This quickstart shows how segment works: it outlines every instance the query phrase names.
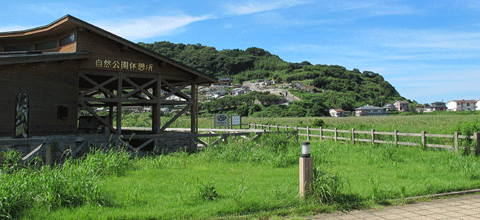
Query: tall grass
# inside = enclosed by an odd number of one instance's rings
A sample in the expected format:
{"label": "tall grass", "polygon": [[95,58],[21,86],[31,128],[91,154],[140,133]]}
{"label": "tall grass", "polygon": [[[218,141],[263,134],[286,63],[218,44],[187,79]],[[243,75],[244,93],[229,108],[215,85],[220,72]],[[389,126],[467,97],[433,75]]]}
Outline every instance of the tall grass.
{"label": "tall grass", "polygon": [[108,195],[101,190],[104,181],[101,177],[108,174],[121,175],[131,162],[129,159],[130,155],[125,151],[115,151],[105,152],[101,150],[93,150],[83,158],[79,159],[67,159],[64,164],[52,167],[48,166],[40,166],[38,158],[34,163],[26,165],[21,164],[20,154],[14,151],[8,151],[5,155],[6,163],[2,164],[0,175],[0,218],[4,218],[8,219],[13,217],[22,210],[34,207],[43,208],[49,211],[61,207],[74,207],[86,204],[96,205],[100,206],[108,204]]}

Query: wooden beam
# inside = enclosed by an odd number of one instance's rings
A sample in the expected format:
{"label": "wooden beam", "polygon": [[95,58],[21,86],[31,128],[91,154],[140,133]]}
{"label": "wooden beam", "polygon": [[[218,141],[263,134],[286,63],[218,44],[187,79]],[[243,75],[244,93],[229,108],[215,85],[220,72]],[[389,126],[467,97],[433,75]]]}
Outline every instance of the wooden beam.
{"label": "wooden beam", "polygon": [[122,97],[122,101],[123,100],[140,91],[141,91],[146,95],[152,100],[154,100],[157,98],[151,94],[151,93],[144,89],[147,87],[157,81],[157,79],[153,79],[150,81],[146,83],[141,86],[139,86],[128,78],[129,77],[125,77],[124,80],[126,81],[135,87],[137,88],[135,89],[124,96]]}
{"label": "wooden beam", "polygon": [[39,152],[43,151],[46,147],[47,146],[43,143],[41,144],[32,151],[26,155],[26,156],[22,158],[22,162],[23,161],[25,162],[30,160],[34,158]]}
{"label": "wooden beam", "polygon": [[190,106],[191,105],[188,105],[183,109],[168,122],[161,128],[161,131],[163,131],[167,128],[175,121],[183,114],[187,111]]}
{"label": "wooden beam", "polygon": [[89,82],[94,85],[94,88],[82,93],[79,97],[83,97],[87,94],[98,89],[102,90],[105,93],[111,96],[112,97],[116,97],[114,94],[105,88],[103,87],[106,85],[112,82],[117,79],[119,78],[117,76],[113,77],[106,81],[100,84],[98,84],[94,81],[82,73],[79,73],[79,76]]}
{"label": "wooden beam", "polygon": [[132,146],[128,143],[119,138],[117,140],[129,148],[135,151],[138,150]]}
{"label": "wooden beam", "polygon": [[137,146],[137,150],[141,150],[143,148],[147,145],[153,142],[155,139],[151,139],[147,141],[143,143],[143,144],[138,147]]}
{"label": "wooden beam", "polygon": [[117,98],[101,98],[85,97],[78,97],[79,101],[88,102],[96,102],[111,103],[115,103],[117,102]]}
{"label": "wooden beam", "polygon": [[[190,82],[184,82],[182,85],[178,86],[179,87],[173,85],[162,79],[162,81],[170,90],[170,92],[166,95],[161,98],[163,100],[170,96],[174,94],[178,96],[187,100],[189,100],[192,98],[190,97],[181,91],[181,89],[183,89],[187,86],[188,86]],[[174,90],[171,90],[172,89]]]}
{"label": "wooden beam", "polygon": [[108,127],[112,132],[115,132],[114,126],[108,123],[96,113],[93,109],[83,102],[79,102],[80,105],[91,114],[100,121],[103,125]]}

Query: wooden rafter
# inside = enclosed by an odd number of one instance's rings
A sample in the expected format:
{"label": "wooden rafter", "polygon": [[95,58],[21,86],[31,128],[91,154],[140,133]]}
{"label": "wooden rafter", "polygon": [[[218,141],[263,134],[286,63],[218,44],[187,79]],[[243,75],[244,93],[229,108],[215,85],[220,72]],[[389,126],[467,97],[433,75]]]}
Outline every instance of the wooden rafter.
{"label": "wooden rafter", "polygon": [[89,82],[95,87],[81,94],[80,93],[80,97],[84,97],[86,95],[99,89],[103,91],[105,93],[109,95],[111,96],[109,97],[116,97],[113,93],[108,90],[109,89],[104,88],[104,86],[118,79],[120,77],[116,76],[115,76],[104,82],[100,84],[97,83],[93,80],[89,78],[82,73],[79,73],[79,76]]}
{"label": "wooden rafter", "polygon": [[185,106],[185,108],[184,108],[176,115],[161,128],[160,130],[163,131],[167,128],[183,114],[191,107],[190,103],[189,105]]}

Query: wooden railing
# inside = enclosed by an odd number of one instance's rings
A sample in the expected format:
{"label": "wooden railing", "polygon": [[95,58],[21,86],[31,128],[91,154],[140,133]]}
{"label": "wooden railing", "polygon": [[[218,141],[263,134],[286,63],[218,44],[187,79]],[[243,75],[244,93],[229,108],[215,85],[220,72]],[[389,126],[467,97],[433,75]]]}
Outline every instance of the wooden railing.
{"label": "wooden railing", "polygon": [[[390,132],[380,132],[373,129],[369,131],[358,131],[353,128],[350,130],[338,130],[337,128],[331,129],[325,129],[321,127],[317,128],[312,128],[308,126],[305,128],[296,126],[294,127],[274,125],[264,124],[249,124],[249,128],[258,129],[262,129],[266,131],[288,131],[289,129],[297,132],[299,136],[306,136],[307,141],[310,141],[314,137],[320,140],[327,139],[351,141],[354,145],[357,142],[365,142],[385,144],[393,144],[396,146],[400,145],[415,146],[421,146],[425,148],[440,148],[451,149],[458,153],[458,148],[464,148],[464,146],[459,146],[459,140],[463,139],[466,140],[470,140],[474,142],[476,147],[474,148],[478,154],[480,152],[480,136],[478,132],[475,132],[473,136],[460,135],[456,130],[453,135],[445,134],[427,134],[425,130],[418,133],[401,133],[397,130]],[[426,138],[445,138],[450,140],[443,142],[452,142],[452,145],[446,144],[428,143]],[[403,142],[399,141],[399,137],[420,137],[420,142]],[[379,135],[384,136],[393,136],[392,140],[384,140],[378,139]],[[356,134],[363,134],[363,138],[359,138]],[[343,133],[348,135],[339,136]],[[316,132],[318,134],[312,134],[312,132]],[[306,131],[305,133],[298,131]],[[368,135],[368,139],[364,137]]]}

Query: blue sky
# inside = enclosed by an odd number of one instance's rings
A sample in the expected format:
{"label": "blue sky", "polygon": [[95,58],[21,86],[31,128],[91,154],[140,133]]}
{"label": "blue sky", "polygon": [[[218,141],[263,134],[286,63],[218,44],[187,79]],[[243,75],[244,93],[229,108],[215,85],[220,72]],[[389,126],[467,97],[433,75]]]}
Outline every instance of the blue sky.
{"label": "blue sky", "polygon": [[379,73],[397,89],[403,97],[420,103],[461,99],[480,100],[480,0],[425,0],[417,1],[375,0],[364,1],[322,0],[266,0],[262,1],[240,0],[174,1],[153,0],[141,1],[54,1],[28,1],[18,0],[2,4],[2,13],[0,13],[0,31],[20,30],[48,24],[61,17],[68,14],[110,31],[134,42],[152,43],[156,41],[169,41],[175,43],[194,44],[198,43],[214,47],[218,50],[254,47],[262,48],[289,62],[309,61],[313,64],[341,65],[349,69],[357,68],[361,71],[373,71]]}

